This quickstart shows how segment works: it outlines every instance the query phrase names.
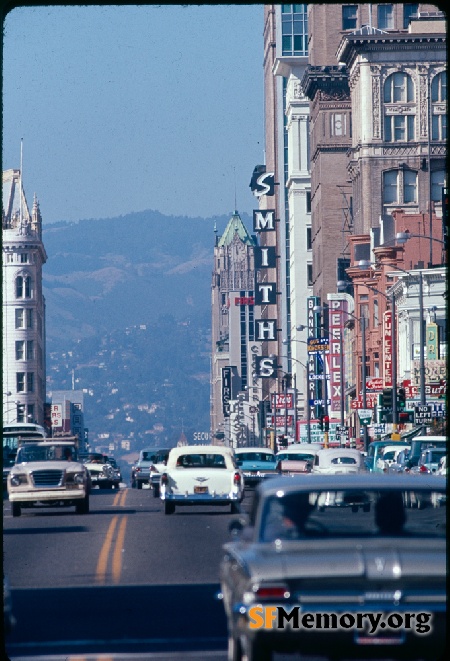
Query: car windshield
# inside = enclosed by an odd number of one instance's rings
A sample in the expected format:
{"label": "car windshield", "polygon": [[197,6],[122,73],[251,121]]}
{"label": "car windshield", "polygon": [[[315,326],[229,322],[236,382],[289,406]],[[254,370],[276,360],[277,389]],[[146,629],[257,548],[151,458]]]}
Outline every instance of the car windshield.
{"label": "car windshield", "polygon": [[50,445],[45,445],[37,444],[35,445],[27,445],[20,448],[19,449],[17,454],[16,463],[21,463],[43,461],[77,461],[77,451],[75,446],[61,445],[54,444]]}
{"label": "car windshield", "polygon": [[245,453],[240,453],[236,454],[236,458],[238,463],[246,461],[261,462],[274,462],[275,458],[273,454],[261,452],[252,453],[248,452],[247,453],[243,452]]}
{"label": "car windshield", "polygon": [[314,460],[314,454],[302,453],[278,453],[276,457],[277,460],[286,461],[310,461]]}
{"label": "car windshield", "polygon": [[268,496],[263,509],[258,539],[263,542],[271,542],[277,539],[323,538],[336,537],[399,536],[444,537],[446,532],[446,498],[445,491],[440,492],[422,491],[408,492],[396,491],[349,490],[345,491],[306,492]]}
{"label": "car windshield", "polygon": [[422,461],[426,463],[438,463],[440,459],[444,456],[446,452],[444,451],[434,450],[436,451],[429,451],[424,453],[422,457]]}
{"label": "car windshield", "polygon": [[188,468],[226,468],[225,456],[218,454],[203,454],[198,453],[194,454],[187,454],[179,456],[176,463],[177,467]]}

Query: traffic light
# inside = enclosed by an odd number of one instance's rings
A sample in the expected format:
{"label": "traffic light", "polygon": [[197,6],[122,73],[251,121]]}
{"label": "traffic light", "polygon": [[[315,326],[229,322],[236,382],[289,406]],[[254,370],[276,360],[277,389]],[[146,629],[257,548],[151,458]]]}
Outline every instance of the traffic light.
{"label": "traffic light", "polygon": [[397,405],[399,409],[405,409],[406,405],[406,393],[405,388],[399,388],[398,390],[397,401]]}
{"label": "traffic light", "polygon": [[320,414],[319,419],[319,428],[322,432],[324,429],[324,415],[322,414]]}
{"label": "traffic light", "polygon": [[382,398],[382,408],[387,409],[392,409],[392,388],[385,388],[383,389]]}
{"label": "traffic light", "polygon": [[324,431],[327,432],[329,431],[329,417],[327,414],[323,419],[324,427]]}

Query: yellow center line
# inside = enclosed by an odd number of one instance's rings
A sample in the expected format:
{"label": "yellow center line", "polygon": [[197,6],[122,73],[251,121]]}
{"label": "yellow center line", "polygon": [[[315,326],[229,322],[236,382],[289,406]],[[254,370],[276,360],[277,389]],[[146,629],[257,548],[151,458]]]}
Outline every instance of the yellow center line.
{"label": "yellow center line", "polygon": [[119,490],[115,495],[113,502],[113,506],[117,506],[118,504],[119,499],[121,495],[121,493]]}
{"label": "yellow center line", "polygon": [[113,579],[115,583],[118,583],[120,579],[122,567],[122,558],[123,544],[125,535],[125,531],[127,522],[127,515],[121,520],[117,537],[112,561]]}
{"label": "yellow center line", "polygon": [[128,492],[128,489],[126,489],[121,492],[121,500],[120,505],[123,507],[125,504],[126,497]]}
{"label": "yellow center line", "polygon": [[113,518],[108,529],[106,536],[105,541],[102,547],[97,565],[96,572],[96,581],[104,584],[108,557],[115,529],[117,524],[118,517],[116,514]]}

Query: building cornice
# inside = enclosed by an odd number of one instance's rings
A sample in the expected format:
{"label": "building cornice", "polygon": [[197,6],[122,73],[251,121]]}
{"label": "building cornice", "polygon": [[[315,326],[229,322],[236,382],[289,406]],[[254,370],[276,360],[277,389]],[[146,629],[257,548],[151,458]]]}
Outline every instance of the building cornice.
{"label": "building cornice", "polygon": [[313,100],[318,91],[328,92],[338,89],[349,97],[350,93],[347,69],[343,64],[337,66],[309,66],[302,77],[301,84],[304,93],[309,99]]}

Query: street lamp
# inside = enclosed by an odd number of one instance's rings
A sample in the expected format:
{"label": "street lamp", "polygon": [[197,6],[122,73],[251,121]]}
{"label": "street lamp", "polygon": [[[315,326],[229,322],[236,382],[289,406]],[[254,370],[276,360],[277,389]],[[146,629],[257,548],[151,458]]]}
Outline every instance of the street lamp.
{"label": "street lamp", "polygon": [[[307,429],[307,442],[311,444],[311,433],[310,412],[310,408],[308,399],[309,375],[309,367],[308,360],[306,365],[299,360],[291,357],[290,359],[302,365],[306,370],[307,389],[306,400]],[[294,383],[294,440],[297,441],[297,397],[296,380]],[[289,340],[283,338],[282,343],[286,345],[289,343]],[[299,342],[307,344],[307,342],[300,340],[290,340],[293,341]],[[282,356],[280,358],[286,358],[288,357]],[[294,378],[295,380],[295,373]]]}

